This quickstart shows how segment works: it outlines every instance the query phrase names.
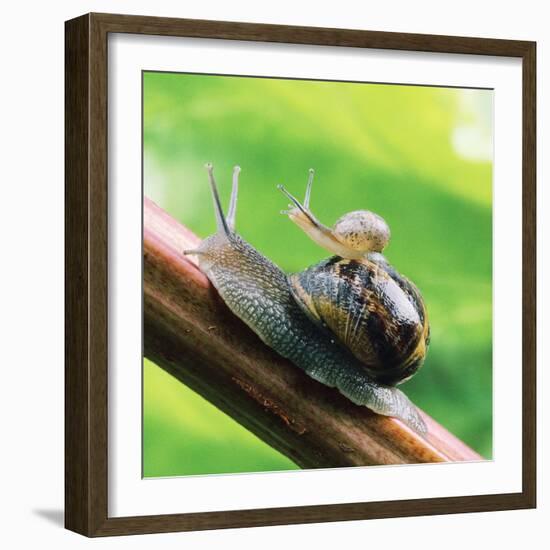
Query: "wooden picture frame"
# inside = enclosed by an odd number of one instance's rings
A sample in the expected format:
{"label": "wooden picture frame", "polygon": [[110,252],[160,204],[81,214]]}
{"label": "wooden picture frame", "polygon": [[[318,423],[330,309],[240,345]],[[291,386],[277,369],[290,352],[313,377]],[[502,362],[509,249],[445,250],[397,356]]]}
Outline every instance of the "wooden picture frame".
{"label": "wooden picture frame", "polygon": [[[65,523],[67,528],[87,536],[98,536],[352,520],[529,508],[536,507],[536,342],[536,43],[523,41],[273,25],[104,14],[88,14],[66,22],[66,88],[65,109],[66,119],[65,204],[66,268],[65,445]],[[512,57],[521,59],[523,75],[522,189],[523,193],[523,251],[522,478],[522,491],[517,493],[307,506],[128,517],[108,517],[108,403],[107,399],[108,361],[107,334],[108,263],[107,108],[107,36],[116,33],[332,46]]]}

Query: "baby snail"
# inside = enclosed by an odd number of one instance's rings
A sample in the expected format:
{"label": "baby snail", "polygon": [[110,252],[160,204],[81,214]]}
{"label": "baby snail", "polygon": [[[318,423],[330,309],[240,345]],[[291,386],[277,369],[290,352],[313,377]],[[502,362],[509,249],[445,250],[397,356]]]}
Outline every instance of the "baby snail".
{"label": "baby snail", "polygon": [[395,386],[411,377],[423,363],[429,342],[429,326],[425,307],[418,289],[389,264],[382,253],[390,238],[390,229],[381,217],[369,211],[355,211],[342,216],[331,229],[320,223],[309,209],[313,170],[309,174],[303,205],[283,187],[278,187],[291,201],[290,210],[282,211],[314,241],[335,255],[298,273],[287,275],[235,232],[239,167],[234,167],[232,191],[227,216],[223,213],[211,164],[206,164],[217,221],[217,232],[203,240],[197,249],[183,251],[198,256],[199,266],[213,284],[228,307],[254,331],[266,344],[321,383],[336,388],[353,403],[366,406],[378,414],[397,417],[419,433],[426,433],[425,423],[413,403]]}

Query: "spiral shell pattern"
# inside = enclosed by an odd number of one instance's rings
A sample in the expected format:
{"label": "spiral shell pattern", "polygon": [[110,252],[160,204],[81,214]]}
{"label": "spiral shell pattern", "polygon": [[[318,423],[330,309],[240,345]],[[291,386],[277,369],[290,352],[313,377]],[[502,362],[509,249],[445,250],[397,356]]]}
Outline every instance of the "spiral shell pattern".
{"label": "spiral shell pattern", "polygon": [[429,341],[429,327],[425,308],[420,293],[412,283],[393,269],[381,254],[370,254],[368,259],[356,260],[345,259],[335,256],[319,263],[301,272],[289,276],[290,286],[296,300],[309,317],[334,335],[336,340],[347,348],[357,357],[375,381],[389,385],[395,385],[411,377],[423,363]]}

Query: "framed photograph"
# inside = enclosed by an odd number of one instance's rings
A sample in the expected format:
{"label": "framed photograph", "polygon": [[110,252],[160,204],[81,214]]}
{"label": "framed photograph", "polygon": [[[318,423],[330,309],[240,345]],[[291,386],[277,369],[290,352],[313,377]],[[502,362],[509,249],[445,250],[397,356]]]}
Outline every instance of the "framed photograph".
{"label": "framed photograph", "polygon": [[529,508],[536,507],[535,328],[535,51],[535,42],[88,13],[66,23],[66,528],[88,536],[99,536]]}

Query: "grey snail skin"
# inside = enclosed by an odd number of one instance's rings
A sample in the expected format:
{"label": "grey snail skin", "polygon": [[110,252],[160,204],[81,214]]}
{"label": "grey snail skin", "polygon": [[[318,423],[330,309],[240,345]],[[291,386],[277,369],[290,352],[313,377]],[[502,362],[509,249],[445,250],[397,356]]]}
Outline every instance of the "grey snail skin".
{"label": "grey snail skin", "polygon": [[231,311],[247,324],[267,345],[321,383],[337,389],[355,404],[365,406],[379,414],[398,418],[419,433],[426,433],[426,426],[416,407],[396,385],[410,378],[423,364],[429,342],[429,326],[425,307],[418,289],[390,265],[381,253],[390,238],[389,228],[381,217],[369,211],[352,212],[339,219],[332,230],[321,224],[311,213],[309,206],[313,174],[311,169],[303,205],[282,186],[278,186],[292,202],[288,211],[283,211],[316,242],[335,255],[299,273],[288,275],[236,233],[235,228],[239,167],[234,167],[232,192],[227,217],[223,213],[211,164],[206,164],[213,197],[217,227],[216,233],[203,240],[197,249],[183,251],[197,256],[200,270],[205,273]]}

